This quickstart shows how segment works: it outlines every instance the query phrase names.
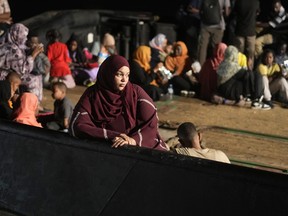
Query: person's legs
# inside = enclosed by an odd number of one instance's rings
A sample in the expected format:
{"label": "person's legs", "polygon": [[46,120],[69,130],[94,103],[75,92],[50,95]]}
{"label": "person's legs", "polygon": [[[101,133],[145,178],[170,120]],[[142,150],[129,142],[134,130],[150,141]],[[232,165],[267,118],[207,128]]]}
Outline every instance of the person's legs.
{"label": "person's legs", "polygon": [[271,101],[271,97],[272,97],[269,86],[269,81],[267,76],[262,76],[263,83],[264,87],[264,99],[267,101]]}
{"label": "person's legs", "polygon": [[251,72],[252,89],[251,87],[252,91],[252,99],[258,99],[262,96],[264,96],[264,88],[263,79],[261,74],[255,71],[251,71],[250,74]]}
{"label": "person's legs", "polygon": [[200,33],[198,47],[198,59],[201,65],[205,62],[207,55],[208,44],[209,44],[210,33],[207,27],[202,27]]}
{"label": "person's legs", "polygon": [[283,77],[279,77],[279,78],[272,81],[270,85],[270,90],[272,95],[276,94],[279,90],[279,94],[281,102],[287,102],[288,100],[288,84],[285,78]]}
{"label": "person's legs", "polygon": [[245,38],[240,36],[237,36],[236,39],[236,44],[237,42],[236,47],[238,48],[239,52],[240,52],[244,53],[245,43]]}
{"label": "person's legs", "polygon": [[213,50],[215,46],[215,45],[220,43],[222,40],[224,33],[224,31],[220,29],[218,29],[214,28],[210,30],[211,38],[211,43]]}
{"label": "person's legs", "polygon": [[254,67],[254,60],[255,50],[255,46],[256,36],[250,36],[246,37],[246,43],[244,52],[247,56],[247,58],[251,58],[252,62],[252,67]]}
{"label": "person's legs", "polygon": [[50,121],[52,122],[47,122],[46,125],[47,128],[51,130],[60,130],[61,129],[60,125],[56,122],[54,121]]}

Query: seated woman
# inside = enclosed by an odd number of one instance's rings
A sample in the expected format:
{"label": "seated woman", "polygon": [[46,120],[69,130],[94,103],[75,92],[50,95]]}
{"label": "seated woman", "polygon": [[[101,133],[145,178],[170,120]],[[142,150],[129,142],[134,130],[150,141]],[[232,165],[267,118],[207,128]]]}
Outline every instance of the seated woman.
{"label": "seated woman", "polygon": [[244,106],[245,104],[244,97],[252,97],[252,108],[267,110],[272,108],[262,102],[264,89],[262,80],[258,73],[249,69],[249,70],[244,68],[239,65],[239,54],[238,49],[234,46],[230,45],[225,49],[224,60],[220,64],[217,70],[217,91],[219,95],[229,100],[235,101],[235,105]]}
{"label": "seated woman", "polygon": [[286,79],[282,72],[283,72],[282,69],[279,64],[275,62],[275,54],[273,50],[269,49],[265,49],[262,54],[261,59],[261,63],[256,66],[256,68],[263,80],[264,86],[264,102],[273,108],[275,106],[272,102],[272,98],[275,100],[279,100],[282,104],[283,109],[288,107],[288,84]]}
{"label": "seated woman", "polygon": [[23,92],[18,98],[13,111],[12,118],[13,121],[24,124],[42,128],[42,124],[37,121],[36,117],[38,113],[38,100],[37,96],[33,93],[27,92]]}
{"label": "seated woman", "polygon": [[165,60],[164,65],[172,74],[172,78],[169,80],[169,84],[172,84],[173,86],[174,91],[176,95],[180,95],[182,90],[188,91],[192,91],[196,92],[196,95],[199,91],[199,84],[197,76],[194,72],[188,75],[189,74],[185,72],[191,72],[192,70],[191,66],[192,62],[188,54],[188,50],[186,45],[183,41],[178,41],[174,44],[173,49],[173,54],[167,56]]}
{"label": "seated woman", "polygon": [[151,49],[151,60],[150,64],[152,68],[156,67],[159,62],[164,62],[165,58],[166,58],[167,54],[165,51],[166,45],[167,47],[168,40],[165,34],[159,33],[153,37],[149,42],[149,45]]}
{"label": "seated woman", "polygon": [[[72,62],[70,66],[71,71],[77,85],[88,85],[93,83],[94,84],[98,70],[98,64],[96,60],[94,65],[92,64],[91,63],[90,59],[86,58],[85,52],[87,52],[87,48],[85,51],[82,45],[81,41],[75,33],[72,33],[66,44],[68,48],[69,54],[70,59],[71,58]],[[93,58],[93,56],[91,56],[91,61]]]}
{"label": "seated woman", "polygon": [[69,128],[69,133],[73,136],[80,138],[87,139],[106,140],[110,142],[112,146],[116,148],[125,145],[131,145],[145,147],[155,149],[168,151],[166,144],[162,139],[158,131],[158,123],[157,110],[152,100],[142,88],[136,84],[132,84],[129,80],[130,69],[128,61],[123,57],[119,55],[111,55],[102,63],[99,69],[95,85],[87,88],[76,105],[73,112]]}
{"label": "seated woman", "polygon": [[220,43],[215,46],[213,53],[213,56],[207,59],[202,66],[202,67],[199,74],[199,79],[200,87],[199,98],[203,100],[210,101],[211,101],[212,95],[216,93],[217,89],[217,74],[216,72],[220,63],[224,60],[224,54],[227,47],[228,46],[224,43]]}
{"label": "seated woman", "polygon": [[143,45],[138,47],[137,47],[133,54],[133,57],[131,61],[130,59],[130,82],[131,82],[138,85],[142,87],[152,99],[153,101],[157,101],[160,100],[161,93],[162,94],[167,91],[167,83],[166,85],[162,85],[161,83],[157,81],[158,76],[157,73],[158,69],[163,65],[163,63],[158,66],[157,65],[154,69],[150,67],[151,53],[151,48],[147,46]]}

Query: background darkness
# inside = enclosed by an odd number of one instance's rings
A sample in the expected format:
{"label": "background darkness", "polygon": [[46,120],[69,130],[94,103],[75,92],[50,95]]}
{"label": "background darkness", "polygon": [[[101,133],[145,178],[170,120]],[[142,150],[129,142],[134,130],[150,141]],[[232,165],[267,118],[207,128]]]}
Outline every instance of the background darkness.
{"label": "background darkness", "polygon": [[[92,9],[130,11],[137,11],[150,12],[160,17],[160,21],[166,22],[173,21],[173,19],[177,10],[182,3],[189,2],[189,0],[167,1],[167,3],[163,3],[159,1],[155,0],[136,0],[132,1],[124,0],[115,4],[109,0],[99,1],[93,0],[67,1],[70,2],[66,4],[61,0],[47,0],[49,1],[31,0],[27,1],[21,0],[8,0],[12,11],[12,15],[15,23],[20,21],[43,12],[53,10],[76,9]],[[259,17],[260,20],[266,20],[268,12],[271,7],[273,0],[260,0],[261,8],[261,13]],[[282,3],[288,12],[288,0],[282,0]]]}

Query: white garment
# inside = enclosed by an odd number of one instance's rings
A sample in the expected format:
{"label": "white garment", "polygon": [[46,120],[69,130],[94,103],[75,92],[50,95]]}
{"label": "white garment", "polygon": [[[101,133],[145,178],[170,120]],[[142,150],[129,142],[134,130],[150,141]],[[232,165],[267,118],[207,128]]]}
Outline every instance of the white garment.
{"label": "white garment", "polygon": [[227,163],[231,163],[229,159],[223,151],[212,149],[207,148],[203,149],[188,148],[184,148],[180,147],[182,148],[175,148],[176,152],[179,154],[181,154],[195,157],[207,159],[222,162]]}

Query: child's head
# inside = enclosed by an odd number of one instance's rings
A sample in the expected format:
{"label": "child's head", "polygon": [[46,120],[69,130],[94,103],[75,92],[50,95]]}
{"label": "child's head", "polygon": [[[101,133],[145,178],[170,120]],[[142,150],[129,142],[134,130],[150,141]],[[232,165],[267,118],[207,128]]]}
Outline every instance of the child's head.
{"label": "child's head", "polygon": [[39,46],[39,38],[37,34],[33,32],[29,32],[28,36],[27,45],[29,48],[34,49],[38,44]]}
{"label": "child's head", "polygon": [[16,72],[14,71],[10,71],[6,78],[6,80],[8,80],[10,82],[11,86],[11,93],[12,93],[11,95],[13,96],[17,90],[18,90],[20,85],[21,85],[21,79],[20,75]]}
{"label": "child's head", "polygon": [[66,84],[62,82],[56,82],[52,84],[52,95],[53,99],[57,100],[61,100],[66,96],[67,88]]}
{"label": "child's head", "polygon": [[264,50],[262,58],[262,63],[265,65],[272,65],[275,61],[275,55],[274,51],[270,49],[265,49],[267,50]]}
{"label": "child's head", "polygon": [[51,29],[47,31],[46,34],[46,38],[49,43],[53,43],[57,41],[60,41],[62,38],[62,36],[60,32],[56,29]]}
{"label": "child's head", "polygon": [[190,148],[193,147],[193,143],[195,138],[198,137],[198,133],[195,125],[191,122],[185,122],[180,125],[179,126],[177,130],[177,135],[179,139],[179,142],[183,145],[181,146],[186,147]]}

